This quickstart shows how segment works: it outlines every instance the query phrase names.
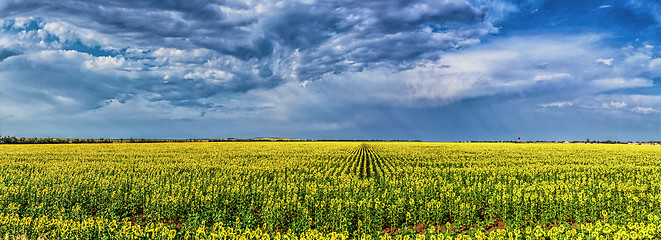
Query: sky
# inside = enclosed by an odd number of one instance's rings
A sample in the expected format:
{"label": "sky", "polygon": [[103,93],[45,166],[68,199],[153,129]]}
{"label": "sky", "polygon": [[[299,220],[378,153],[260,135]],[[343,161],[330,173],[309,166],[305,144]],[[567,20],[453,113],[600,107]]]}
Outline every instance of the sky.
{"label": "sky", "polygon": [[105,0],[0,0],[0,135],[30,137],[113,138],[222,138],[285,137],[307,139],[392,139],[434,141],[517,140],[578,140],[661,141],[661,2],[646,0],[397,0],[328,1],[324,0]]}

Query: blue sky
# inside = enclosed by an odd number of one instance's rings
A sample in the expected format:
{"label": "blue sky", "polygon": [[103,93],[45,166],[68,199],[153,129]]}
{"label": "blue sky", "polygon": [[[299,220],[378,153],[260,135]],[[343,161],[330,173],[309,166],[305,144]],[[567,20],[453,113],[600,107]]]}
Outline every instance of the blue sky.
{"label": "blue sky", "polygon": [[493,140],[579,140],[661,141],[661,2],[634,0],[527,0],[489,0],[325,1],[305,0],[261,1],[257,0],[233,1],[170,0],[166,1],[0,0],[0,135],[34,137],[133,138],[245,138],[273,136],[312,139],[414,139],[430,141]]}

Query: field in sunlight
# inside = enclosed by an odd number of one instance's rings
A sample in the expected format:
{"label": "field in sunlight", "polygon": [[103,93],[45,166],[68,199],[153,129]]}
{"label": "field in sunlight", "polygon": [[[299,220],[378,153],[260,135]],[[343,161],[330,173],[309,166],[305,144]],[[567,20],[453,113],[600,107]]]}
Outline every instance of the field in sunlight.
{"label": "field in sunlight", "polygon": [[482,239],[631,239],[661,237],[661,147],[589,144],[442,143],[400,142],[224,142],[219,143],[73,144],[45,145],[0,145],[0,238],[57,239],[185,239],[202,238],[209,239],[240,238],[253,239],[294,238],[317,239],[369,238]]}

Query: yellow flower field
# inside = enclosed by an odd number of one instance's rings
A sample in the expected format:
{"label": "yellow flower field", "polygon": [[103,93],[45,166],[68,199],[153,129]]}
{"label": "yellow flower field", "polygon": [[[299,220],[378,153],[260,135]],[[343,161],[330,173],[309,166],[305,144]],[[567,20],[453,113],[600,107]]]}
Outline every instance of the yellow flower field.
{"label": "yellow flower field", "polygon": [[223,142],[218,143],[73,144],[49,145],[0,145],[0,239],[498,239],[661,239],[661,147],[588,144],[439,143],[401,142]]}

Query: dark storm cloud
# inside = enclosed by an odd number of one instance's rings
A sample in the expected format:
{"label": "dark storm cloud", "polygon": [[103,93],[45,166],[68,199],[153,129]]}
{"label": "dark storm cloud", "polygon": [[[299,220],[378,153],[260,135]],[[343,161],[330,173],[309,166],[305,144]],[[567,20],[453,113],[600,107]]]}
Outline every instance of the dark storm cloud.
{"label": "dark storm cloud", "polygon": [[470,40],[476,40],[483,35],[493,30],[490,25],[484,22],[484,9],[474,7],[463,1],[359,1],[343,2],[339,1],[312,5],[300,4],[267,22],[265,28],[279,43],[299,51],[303,65],[298,68],[298,74],[304,80],[317,78],[327,73],[335,73],[361,71],[367,67],[385,65],[397,68],[408,68],[413,62],[438,58],[440,51],[468,45]]}
{"label": "dark storm cloud", "polygon": [[[98,33],[112,34],[121,39],[128,39],[138,44],[186,48],[192,46],[191,42],[204,42],[205,39],[216,38],[231,40],[245,40],[246,35],[250,35],[249,31],[237,29],[241,27],[254,24],[257,20],[254,16],[236,19],[230,19],[222,9],[232,9],[239,5],[222,2],[198,1],[105,1],[101,3],[97,1],[66,0],[62,1],[28,1],[8,2],[3,8],[4,18],[10,18],[14,16],[34,16],[46,18],[50,21],[66,21],[72,23],[76,27],[92,29]],[[223,42],[217,42],[216,45],[223,46]],[[78,29],[69,29],[73,32]]]}
{"label": "dark storm cloud", "polygon": [[[319,79],[328,74],[362,71],[367,68],[388,66],[397,69],[408,69],[419,61],[437,59],[443,50],[460,47],[478,42],[480,37],[494,30],[489,23],[484,22],[485,9],[473,6],[464,0],[435,1],[322,1],[309,3],[293,1],[278,2],[204,1],[91,1],[75,0],[49,1],[27,0],[0,3],[1,15],[5,20],[5,35],[16,41],[0,52],[2,59],[24,52],[36,52],[46,50],[70,50],[81,52],[88,64],[86,69],[66,68],[59,72],[88,76],[79,72],[134,79],[128,82],[110,80],[93,88],[110,85],[117,95],[132,95],[136,92],[153,93],[148,99],[178,103],[188,100],[193,101],[229,92],[244,92],[254,89],[276,87],[287,81],[302,81]],[[164,49],[180,51],[169,55],[154,56],[156,52]],[[112,57],[114,59],[95,59],[84,55]],[[84,80],[71,80],[71,86],[78,85],[75,81],[95,82]],[[205,51],[203,55],[195,55],[194,51]],[[122,65],[109,67],[103,64],[118,64]],[[66,92],[66,85],[61,85],[60,89]],[[50,74],[42,70],[43,77]]]}
{"label": "dark storm cloud", "polygon": [[[113,34],[146,44],[184,48],[193,45],[211,49],[243,59],[264,57],[272,53],[275,44],[301,50],[318,48],[335,37],[350,34],[358,40],[374,40],[372,47],[390,41],[378,42],[387,34],[407,34],[416,33],[426,26],[443,26],[447,24],[458,23],[471,25],[483,23],[484,9],[475,8],[463,0],[441,1],[326,1],[310,4],[294,2],[287,2],[278,7],[262,4],[277,11],[259,12],[247,4],[221,1],[106,1],[101,4],[95,1],[19,1],[7,3],[3,9],[5,19],[15,15],[42,16],[46,18],[70,21],[78,27],[91,28],[101,33]],[[416,47],[421,44],[406,44],[406,41],[420,39],[421,35],[414,35],[396,40],[404,47]],[[448,47],[444,46],[432,50],[441,50]],[[408,51],[408,48],[402,48],[397,51]],[[469,35],[460,37],[473,38]]]}
{"label": "dark storm cloud", "polygon": [[12,50],[5,49],[1,49],[0,52],[0,62],[5,59],[12,56],[19,55],[19,53]]}

